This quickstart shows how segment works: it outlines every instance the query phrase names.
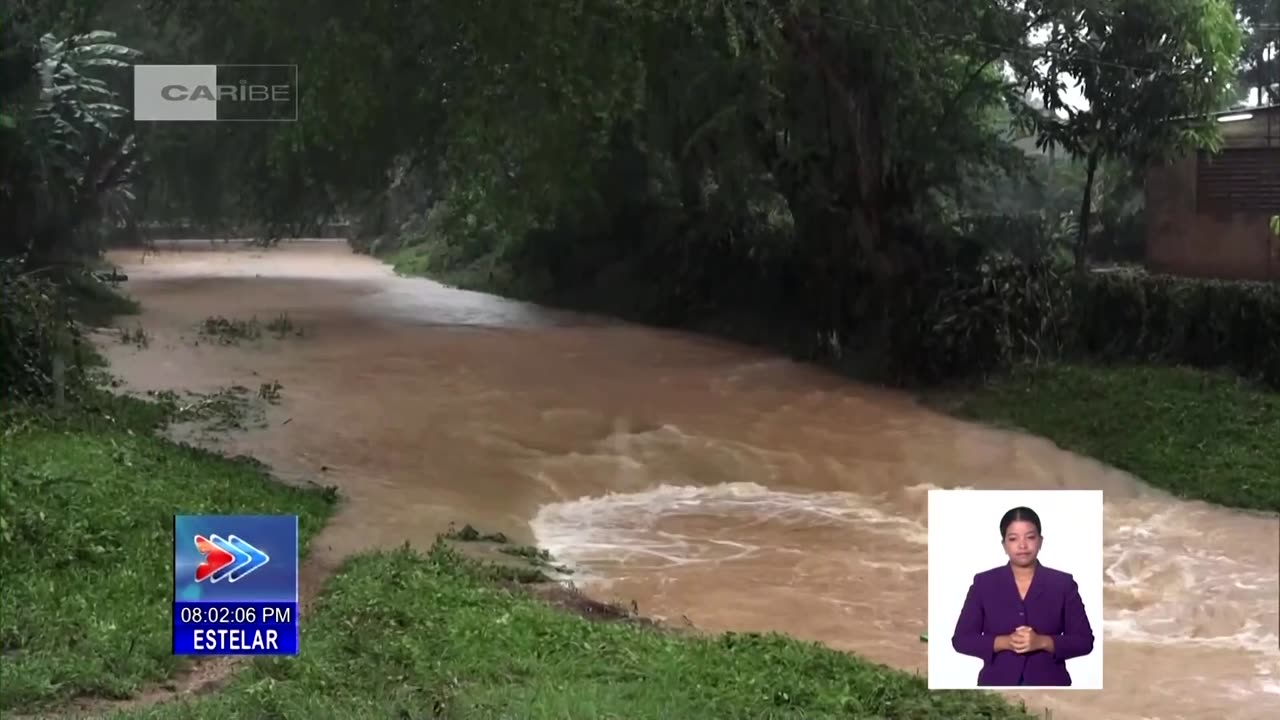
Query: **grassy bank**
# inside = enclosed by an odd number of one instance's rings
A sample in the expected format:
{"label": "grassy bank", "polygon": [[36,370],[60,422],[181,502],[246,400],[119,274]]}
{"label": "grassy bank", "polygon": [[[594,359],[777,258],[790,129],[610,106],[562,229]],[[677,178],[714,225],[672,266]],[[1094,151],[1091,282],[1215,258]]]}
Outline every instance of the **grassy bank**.
{"label": "grassy bank", "polygon": [[1119,366],[1109,367],[1064,364],[1020,369],[982,385],[939,396],[940,408],[965,417],[1025,430],[1049,438],[1064,448],[1087,455],[1131,473],[1179,496],[1240,508],[1277,512],[1280,506],[1280,394],[1260,389],[1228,375],[1183,368]]}
{"label": "grassy bank", "polygon": [[176,513],[226,513],[299,514],[303,539],[314,536],[330,510],[323,493],[291,488],[270,480],[256,464],[231,460],[159,439],[150,430],[164,420],[162,410],[149,403],[118,399],[65,417],[10,413],[3,421],[3,451],[0,456],[0,577],[5,578],[0,593],[0,711],[29,710],[79,695],[126,697],[145,683],[169,677],[184,661],[171,655],[169,608],[172,596],[172,515]]}
{"label": "grassy bank", "polygon": [[118,716],[128,718],[215,720],[248,717],[325,719],[446,717],[455,720],[518,718],[525,720],[669,720],[673,718],[941,718],[1027,718],[994,695],[971,692],[928,693],[924,680],[817,646],[775,636],[731,635],[709,638],[660,631],[629,621],[594,621],[552,607],[526,593],[502,588],[491,572],[440,544],[427,555],[405,550],[356,556],[330,582],[324,595],[304,623],[300,657],[257,661],[223,693]]}

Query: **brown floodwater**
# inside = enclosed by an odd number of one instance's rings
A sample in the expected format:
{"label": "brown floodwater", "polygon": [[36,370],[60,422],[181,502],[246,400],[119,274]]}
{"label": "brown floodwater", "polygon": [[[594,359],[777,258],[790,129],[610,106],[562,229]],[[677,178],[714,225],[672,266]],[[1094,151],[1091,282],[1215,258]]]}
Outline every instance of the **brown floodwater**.
{"label": "brown floodwater", "polygon": [[[756,350],[710,339],[555,311],[403,277],[338,242],[294,242],[270,251],[204,241],[185,241],[151,252],[114,252],[145,311],[122,325],[140,324],[152,338],[146,349],[105,341],[114,371],[133,390],[202,390],[279,381],[283,399],[267,409],[267,426],[219,438],[220,449],[259,456],[284,476],[337,485],[348,502],[318,544],[318,561],[330,565],[356,550],[410,543],[425,547],[451,522],[466,522],[542,545],[575,569],[575,582],[600,598],[636,602],[643,613],[705,630],[781,631],[924,674],[927,647],[916,638],[926,625],[926,499],[929,488],[1100,489],[1106,493],[1105,687],[1103,691],[1026,692],[1016,695],[1062,719],[1280,718],[1280,519],[1173,499],[1115,471],[1039,439],[941,417],[898,393],[859,384]],[[196,328],[210,315],[266,321],[282,313],[304,330],[303,336],[226,346],[201,339]]]}

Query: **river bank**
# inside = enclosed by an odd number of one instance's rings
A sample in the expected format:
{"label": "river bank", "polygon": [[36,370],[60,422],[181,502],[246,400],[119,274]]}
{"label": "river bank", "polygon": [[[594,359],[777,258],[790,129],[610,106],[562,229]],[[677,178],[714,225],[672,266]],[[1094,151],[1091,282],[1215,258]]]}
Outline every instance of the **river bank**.
{"label": "river bank", "polygon": [[1058,364],[1022,367],[977,386],[935,393],[928,398],[932,406],[958,416],[1018,429],[1049,438],[1063,448],[1086,455],[1123,470],[1178,497],[1274,515],[1280,511],[1280,413],[1280,395],[1229,375],[1176,367],[1117,365]]}
{"label": "river bank", "polygon": [[166,679],[187,674],[192,664],[172,655],[171,630],[173,515],[177,512],[224,514],[297,514],[303,546],[314,538],[333,511],[333,493],[278,483],[250,458],[228,458],[159,437],[171,414],[159,403],[102,392],[94,394],[85,406],[56,411],[36,409],[7,412],[0,424],[4,447],[0,457],[0,489],[5,510],[0,528],[6,549],[0,556],[0,575],[8,579],[0,596],[0,645],[5,659],[0,669],[0,713],[33,712],[51,705],[83,698],[127,698]]}
{"label": "river bank", "polygon": [[[331,244],[299,243],[271,251],[195,250],[120,256],[144,312],[123,326],[146,331],[146,347],[111,340],[102,346],[124,386],[136,392],[182,388],[207,393],[234,385],[275,387],[279,400],[265,405],[262,423],[209,440],[221,450],[262,458],[284,480],[316,479],[339,488],[344,501],[313,545],[313,560],[334,571],[354,555],[409,545],[424,553],[451,521],[502,531],[516,544],[543,546],[577,571],[572,577],[595,598],[637,604],[641,614],[704,631],[781,631],[914,674],[923,667],[924,500],[930,487],[1101,488],[1107,495],[1106,682],[1116,692],[1014,695],[1061,718],[1219,717],[1223,705],[1251,696],[1239,717],[1270,717],[1267,688],[1278,668],[1266,621],[1274,610],[1276,550],[1255,540],[1277,535],[1276,519],[1175,500],[1120,472],[1058,449],[1049,441],[945,418],[906,397],[739,346],[509,302],[391,275],[385,267]],[[232,342],[213,341],[200,330],[211,316],[266,324],[285,315],[302,334]],[[1186,630],[1171,638],[1171,622]]]}

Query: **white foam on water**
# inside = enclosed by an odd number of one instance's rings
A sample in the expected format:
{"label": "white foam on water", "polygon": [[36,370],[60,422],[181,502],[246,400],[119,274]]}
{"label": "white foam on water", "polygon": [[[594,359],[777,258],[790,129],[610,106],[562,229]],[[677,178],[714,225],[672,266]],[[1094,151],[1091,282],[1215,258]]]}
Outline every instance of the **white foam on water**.
{"label": "white foam on water", "polygon": [[[1277,635],[1276,597],[1280,594],[1280,577],[1271,563],[1227,555],[1224,549],[1233,541],[1209,542],[1189,520],[1193,511],[1176,506],[1165,511],[1147,514],[1139,523],[1130,517],[1108,529],[1104,571],[1109,599],[1106,613],[1105,626],[1108,640],[1160,645],[1178,645],[1256,652],[1280,662],[1280,639]],[[1122,505],[1108,508],[1109,515],[1132,512]]]}
{"label": "white foam on water", "polygon": [[[879,465],[836,462],[834,458],[768,450],[744,443],[688,433],[672,424],[633,432],[618,429],[586,451],[539,459],[530,475],[558,491],[556,477],[590,468],[612,491],[544,505],[530,524],[537,542],[575,572],[569,580],[608,594],[616,583],[650,583],[657,589],[680,580],[686,567],[714,587],[720,572],[729,586],[742,583],[744,574],[778,567],[780,553],[794,554],[797,571],[791,582],[796,590],[810,589],[835,612],[866,613],[868,598],[858,597],[868,573],[924,582],[926,541],[925,500],[932,489],[979,489],[944,486],[914,479],[883,494],[782,490],[777,484],[808,475],[853,485],[860,475],[879,473]],[[1104,546],[1105,637],[1107,642],[1160,647],[1198,663],[1231,656],[1241,661],[1229,677],[1178,679],[1222,698],[1254,698],[1266,704],[1280,694],[1280,656],[1275,599],[1280,593],[1273,552],[1265,541],[1276,536],[1276,521],[1146,494],[1124,494],[1107,498]],[[852,551],[832,556],[822,552],[833,537]],[[886,591],[881,602],[901,602],[900,590]],[[677,606],[662,609],[678,617]]]}
{"label": "white foam on water", "polygon": [[[661,521],[673,518],[718,517],[752,525],[769,523],[810,528],[821,525],[855,523],[860,531],[882,533],[923,548],[927,543],[927,531],[922,523],[896,515],[854,492],[790,492],[773,490],[753,482],[732,482],[709,486],[663,485],[642,492],[616,493],[544,505],[530,523],[538,545],[577,572],[576,579],[599,582],[608,578],[593,577],[591,565],[622,564],[649,568],[721,563],[751,557],[762,548],[736,538],[702,534],[679,534],[658,529]],[[866,560],[871,566],[921,573],[925,566],[910,566]]]}
{"label": "white foam on water", "polygon": [[[848,492],[793,492],[771,489],[755,482],[731,482],[705,486],[664,484],[641,492],[619,492],[544,505],[530,524],[538,544],[575,571],[574,580],[608,585],[609,575],[622,566],[641,573],[693,565],[714,565],[752,557],[763,549],[734,536],[734,529],[767,523],[804,528],[845,523],[856,524],[857,531],[888,534],[905,543],[927,547],[927,530],[923,523],[901,515],[875,499]],[[1260,653],[1264,664],[1280,667],[1274,603],[1280,581],[1272,568],[1245,563],[1197,543],[1192,530],[1176,509],[1147,517],[1145,522],[1122,522],[1108,530],[1105,567],[1108,602],[1104,624],[1108,641],[1220,649]],[[664,519],[715,518],[711,531],[681,534],[661,529]],[[905,564],[869,557],[858,560],[866,567],[910,573],[926,572],[925,564]],[[643,434],[689,437],[677,428],[666,426]],[[926,493],[937,486],[926,483],[904,488],[907,494]],[[636,472],[642,468],[615,456],[614,460]],[[546,473],[537,474],[542,483],[552,483]],[[1110,597],[1123,597],[1131,602],[1112,602]]]}
{"label": "white foam on water", "polygon": [[577,320],[579,316],[488,294],[455,288],[424,278],[397,278],[395,282],[382,283],[377,293],[364,299],[365,305],[379,316],[390,316],[411,323],[444,326],[470,326],[484,328],[520,328],[549,327]]}

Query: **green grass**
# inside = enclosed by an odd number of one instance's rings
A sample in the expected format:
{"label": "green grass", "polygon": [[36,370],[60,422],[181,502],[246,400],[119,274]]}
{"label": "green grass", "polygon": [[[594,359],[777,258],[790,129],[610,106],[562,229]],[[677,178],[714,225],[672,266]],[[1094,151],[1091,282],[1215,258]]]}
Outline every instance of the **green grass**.
{"label": "green grass", "polygon": [[147,682],[161,680],[176,671],[184,659],[173,657],[170,638],[172,515],[176,513],[235,513],[298,514],[304,541],[319,530],[331,507],[324,493],[291,488],[268,479],[258,466],[167,442],[148,431],[165,421],[163,410],[138,400],[95,398],[95,411],[56,418],[20,412],[8,412],[3,421],[0,462],[0,629],[0,710],[30,710],[79,695],[126,697]]}
{"label": "green grass", "polygon": [[1179,496],[1244,509],[1280,512],[1280,394],[1259,389],[1231,376],[1183,368],[1151,367],[1110,367],[1066,364],[1022,369],[980,387],[960,391],[939,399],[942,408],[962,416],[1024,430],[1046,437],[1062,447],[1098,459]]}
{"label": "green grass", "polygon": [[427,555],[404,549],[355,557],[332,579],[316,608],[304,620],[299,657],[259,659],[224,692],[115,716],[121,718],[179,719],[284,718],[326,719],[447,717],[451,720],[609,720],[840,718],[944,719],[1029,717],[991,693],[927,691],[925,680],[828,649],[777,636],[733,635],[706,637],[660,631],[634,623],[593,621],[556,609],[521,592],[504,589],[494,582],[492,573],[440,543]]}

